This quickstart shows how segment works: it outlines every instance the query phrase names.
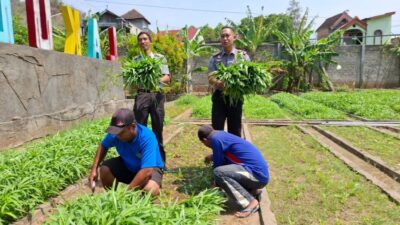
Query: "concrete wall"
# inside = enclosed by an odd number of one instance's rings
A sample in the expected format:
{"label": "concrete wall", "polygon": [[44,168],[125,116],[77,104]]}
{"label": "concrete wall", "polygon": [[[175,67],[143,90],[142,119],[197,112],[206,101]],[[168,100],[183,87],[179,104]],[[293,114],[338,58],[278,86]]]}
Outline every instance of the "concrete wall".
{"label": "concrete wall", "polygon": [[[400,58],[392,55],[392,54],[382,51],[381,46],[365,46],[365,53],[363,59],[362,68],[361,65],[362,45],[353,45],[351,46],[339,46],[335,48],[339,55],[333,59],[340,64],[342,68],[341,70],[336,70],[336,65],[331,65],[327,71],[332,81],[336,85],[346,85],[350,87],[373,88],[387,88],[400,87]],[[193,74],[193,91],[207,91],[208,86],[206,73]],[[257,57],[263,54],[262,51],[267,51],[273,56],[279,58],[280,53],[277,45],[263,45],[257,53]],[[195,67],[203,66],[207,66],[209,59],[195,58],[194,63]]]}
{"label": "concrete wall", "polygon": [[72,55],[22,46],[0,43],[0,103],[1,107],[0,114],[0,148],[17,145],[29,140],[40,137],[79,122],[80,120],[109,115],[117,108],[123,106],[132,107],[133,103],[126,100],[121,81],[117,81],[117,85],[110,85],[107,78],[120,72],[120,64],[110,61],[90,59],[86,57]]}
{"label": "concrete wall", "polygon": [[400,86],[400,58],[393,55],[382,50],[381,46],[365,46],[365,53],[362,66],[362,72],[361,69],[361,60],[362,46],[338,46],[335,51],[339,53],[339,56],[334,58],[341,66],[342,70],[337,70],[335,65],[330,66],[328,69],[328,73],[333,83],[337,85],[345,84],[350,87],[373,88],[391,88]]}

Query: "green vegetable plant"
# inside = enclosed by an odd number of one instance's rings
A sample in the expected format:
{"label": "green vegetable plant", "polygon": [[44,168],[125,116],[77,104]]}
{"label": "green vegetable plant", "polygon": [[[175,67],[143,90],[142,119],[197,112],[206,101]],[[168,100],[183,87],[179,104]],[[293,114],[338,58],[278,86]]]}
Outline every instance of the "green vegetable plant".
{"label": "green vegetable plant", "polygon": [[271,76],[262,65],[256,63],[239,60],[238,63],[233,64],[229,66],[225,66],[222,64],[218,65],[218,70],[212,75],[217,79],[224,82],[225,87],[223,94],[228,97],[230,104],[235,104],[239,101],[243,101],[244,96],[246,95],[263,93],[266,90],[271,86]]}
{"label": "green vegetable plant", "polygon": [[297,114],[303,118],[308,119],[346,119],[346,115],[342,112],[328,107],[318,103],[301,98],[291,94],[282,92],[283,93],[276,94],[271,97],[271,100],[276,103],[280,106],[289,110],[292,112]]}
{"label": "green vegetable plant", "polygon": [[44,138],[27,145],[18,150],[6,150],[0,154],[0,224],[8,224],[28,213],[51,196],[55,196],[64,188],[80,179],[87,173],[92,161],[98,144],[104,134],[104,130],[110,119],[105,120],[93,121],[90,123],[83,123],[79,127]]}
{"label": "green vegetable plant", "polygon": [[122,70],[122,76],[127,87],[132,87],[154,91],[161,91],[160,83],[160,79],[162,75],[161,68],[162,64],[161,59],[154,58],[142,56],[142,59],[138,62],[134,59],[128,59],[123,63]]}
{"label": "green vegetable plant", "polygon": [[191,225],[198,224],[200,225],[215,224],[216,217],[222,209],[221,205],[224,199],[217,190],[206,190],[181,202],[177,202],[172,200],[164,201],[160,198],[160,204],[154,204],[150,194],[146,194],[136,191],[128,191],[124,188],[119,188],[116,190],[112,190],[93,196],[87,195],[58,208],[58,213],[54,214],[45,224],[47,225],[52,224],[62,225],[73,224],[97,224],[101,225],[112,224],[156,224],[154,225],[169,224]]}

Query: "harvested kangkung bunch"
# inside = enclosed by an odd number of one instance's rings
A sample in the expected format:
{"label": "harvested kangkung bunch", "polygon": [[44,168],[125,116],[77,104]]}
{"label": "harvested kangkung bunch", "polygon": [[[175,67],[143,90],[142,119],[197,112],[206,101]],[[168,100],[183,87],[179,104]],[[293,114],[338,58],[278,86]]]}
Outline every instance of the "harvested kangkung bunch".
{"label": "harvested kangkung bunch", "polygon": [[224,91],[224,95],[228,97],[230,105],[235,104],[239,101],[242,100],[245,95],[255,94],[259,94],[263,92],[271,86],[271,76],[262,65],[256,63],[244,61],[240,61],[227,67],[222,64],[218,65],[218,69],[213,75],[217,80],[223,81],[225,86]]}
{"label": "harvested kangkung bunch", "polygon": [[125,62],[122,67],[122,76],[127,87],[134,87],[147,90],[154,91],[160,91],[160,79],[162,75],[161,68],[162,63],[161,59],[157,59],[149,57],[144,57],[138,62],[134,59],[130,59]]}

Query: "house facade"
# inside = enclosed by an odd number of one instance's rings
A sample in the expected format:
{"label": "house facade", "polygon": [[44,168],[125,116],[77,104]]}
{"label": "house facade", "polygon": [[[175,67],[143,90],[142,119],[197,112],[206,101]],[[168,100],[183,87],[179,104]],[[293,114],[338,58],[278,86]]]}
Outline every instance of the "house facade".
{"label": "house facade", "polygon": [[152,32],[149,28],[150,22],[142,15],[134,9],[129,11],[121,16],[117,15],[107,9],[100,13],[99,14],[99,18],[98,25],[101,30],[107,29],[109,27],[114,26],[117,30],[121,29],[125,29],[129,34],[136,35],[142,31]]}
{"label": "house facade", "polygon": [[342,42],[342,44],[349,45],[357,45],[361,44],[374,45],[381,45],[390,39],[391,31],[391,16],[396,12],[391,12],[363,19],[359,19],[357,16],[353,18],[345,11],[325,20],[319,27],[316,31],[317,33],[317,39],[321,39],[325,37],[338,30],[344,31]]}
{"label": "house facade", "polygon": [[140,29],[141,31],[145,31],[151,33],[152,33],[149,27],[149,26],[151,23],[141,14],[136,10],[134,9],[132,9],[121,16],[124,20],[136,27]]}

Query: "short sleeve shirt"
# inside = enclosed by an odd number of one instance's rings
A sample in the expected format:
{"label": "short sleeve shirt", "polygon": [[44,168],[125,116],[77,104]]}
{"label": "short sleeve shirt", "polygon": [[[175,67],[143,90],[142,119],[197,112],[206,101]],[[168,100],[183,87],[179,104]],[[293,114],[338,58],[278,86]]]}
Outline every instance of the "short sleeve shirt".
{"label": "short sleeve shirt", "polygon": [[137,135],[132,141],[128,142],[124,142],[119,140],[116,135],[112,134],[106,134],[101,143],[103,147],[107,152],[111,147],[115,147],[118,153],[121,157],[126,167],[132,172],[137,173],[140,169],[147,168],[163,168],[164,164],[161,157],[159,149],[158,142],[153,132],[148,128],[137,123],[136,126]]}
{"label": "short sleeve shirt", "polygon": [[249,56],[245,51],[234,48],[231,53],[227,53],[223,50],[216,54],[212,56],[209,62],[208,69],[208,71],[209,73],[217,70],[217,65],[222,63],[223,65],[228,66],[236,62],[237,57],[239,57],[244,60],[246,61],[250,61],[250,57]]}
{"label": "short sleeve shirt", "polygon": [[211,137],[211,147],[213,151],[213,164],[214,168],[219,166],[233,164],[237,164],[242,166],[256,178],[261,182],[266,184],[269,180],[269,175],[268,164],[264,159],[261,153],[254,145],[247,141],[237,136],[224,131],[215,131]]}

